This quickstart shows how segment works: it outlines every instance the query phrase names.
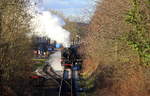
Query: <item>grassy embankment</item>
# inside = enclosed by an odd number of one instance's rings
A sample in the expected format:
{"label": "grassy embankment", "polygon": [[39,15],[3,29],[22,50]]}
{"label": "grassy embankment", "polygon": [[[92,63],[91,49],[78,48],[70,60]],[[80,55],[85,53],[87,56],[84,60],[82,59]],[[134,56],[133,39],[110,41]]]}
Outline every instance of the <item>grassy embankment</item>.
{"label": "grassy embankment", "polygon": [[44,66],[46,60],[47,62],[47,59],[46,59],[32,59],[32,60],[34,63],[34,68],[33,66],[34,70],[40,67]]}

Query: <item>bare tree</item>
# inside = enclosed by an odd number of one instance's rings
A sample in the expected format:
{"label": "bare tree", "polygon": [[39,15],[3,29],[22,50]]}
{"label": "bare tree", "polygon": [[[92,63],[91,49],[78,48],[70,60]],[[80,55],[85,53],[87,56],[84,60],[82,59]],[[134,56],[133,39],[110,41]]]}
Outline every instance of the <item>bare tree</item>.
{"label": "bare tree", "polygon": [[[93,73],[97,74],[95,78],[96,78],[97,90],[95,93],[95,96],[110,96],[108,95],[115,96],[140,96],[141,94],[147,96],[148,88],[144,87],[149,83],[146,83],[148,77],[149,71],[148,73],[149,68],[144,70],[144,67],[142,67],[139,58],[140,58],[138,53],[129,43],[126,39],[129,35],[135,38],[137,34],[132,34],[131,30],[135,30],[132,25],[127,23],[126,21],[126,17],[130,10],[132,9],[133,5],[133,1],[137,1],[135,0],[103,0],[101,1],[97,3],[96,11],[90,23],[89,30],[89,31],[86,38],[85,39],[86,42],[84,46],[84,51],[86,58],[84,62],[84,73],[87,75],[92,75],[92,72]],[[146,12],[147,18],[150,18],[149,17],[146,6],[150,3],[145,4],[145,1],[149,2],[147,1],[149,0],[138,0],[140,1],[140,5],[144,12],[145,10]],[[145,34],[150,33],[149,32],[148,30],[147,33],[143,33],[146,35],[144,36],[150,36]],[[133,17],[137,17],[137,13],[133,16]],[[147,22],[147,20],[141,19],[145,22]],[[143,39],[139,38],[144,41],[144,37]],[[138,22],[137,25],[139,24]]]}
{"label": "bare tree", "polygon": [[[24,85],[26,82],[27,84],[27,78],[29,74],[31,71],[31,63],[32,65],[31,58],[31,52],[30,41],[28,37],[27,38],[27,33],[30,32],[29,26],[29,22],[31,17],[29,15],[26,11],[26,8],[29,4],[29,0],[1,0],[0,7],[0,71],[1,79],[1,84],[7,84],[3,86],[10,86],[11,84],[11,87],[18,86],[21,88],[21,83]],[[25,86],[23,86],[22,85],[22,90],[19,91],[22,92],[23,92]],[[18,83],[19,78],[23,80],[23,82],[19,82]]]}

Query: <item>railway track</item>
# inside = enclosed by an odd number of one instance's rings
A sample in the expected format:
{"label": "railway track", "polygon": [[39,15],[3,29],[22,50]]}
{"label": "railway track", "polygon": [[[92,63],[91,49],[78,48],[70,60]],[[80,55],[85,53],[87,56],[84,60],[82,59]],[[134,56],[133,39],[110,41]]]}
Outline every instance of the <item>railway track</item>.
{"label": "railway track", "polygon": [[[50,96],[48,95],[55,96],[75,96],[73,90],[72,77],[70,79],[66,79],[65,75],[65,71],[64,70],[63,77],[54,72],[51,68],[49,68],[50,66],[45,65],[43,69],[44,74],[45,74],[47,75],[39,79],[36,80],[38,81],[34,81],[35,85],[34,83],[34,88],[33,95],[31,96]],[[72,74],[70,75],[72,76]],[[48,71],[49,70],[51,71]]]}
{"label": "railway track", "polygon": [[42,79],[40,80],[39,78],[39,82],[38,83],[36,83],[40,85],[36,85],[34,88],[35,90],[32,96],[50,96],[48,95],[55,96],[79,96],[77,91],[78,87],[77,82],[76,84],[78,77],[77,71],[73,70],[73,68],[70,69],[71,74],[70,75],[69,77],[68,75],[66,79],[66,73],[64,69],[63,76],[63,77],[54,72],[52,69],[49,71],[47,70],[51,69],[47,66],[46,65],[43,69],[43,71],[47,76],[45,78],[43,77],[42,76],[43,80]]}
{"label": "railway track", "polygon": [[78,85],[78,81],[79,77],[78,74],[78,70],[80,70],[80,66],[82,61],[80,60],[78,55],[76,54],[75,50],[71,50],[67,51],[71,53],[68,53],[64,54],[64,60],[65,61],[61,62],[64,67],[63,75],[62,73],[60,76],[60,74],[54,71],[50,65],[50,64],[45,65],[42,69],[44,75],[43,75],[46,80],[45,82],[44,80],[44,86],[40,87],[39,89],[37,88],[39,92],[42,90],[44,90],[42,94],[40,93],[42,95],[32,95],[35,96],[79,96],[79,94],[78,90],[80,89]]}
{"label": "railway track", "polygon": [[[66,85],[66,83],[63,79],[60,87],[59,96],[74,96],[72,90],[72,85],[70,88],[70,85],[69,87],[67,83]],[[68,82],[69,82],[69,81],[68,80]]]}
{"label": "railway track", "polygon": [[[72,87],[73,89],[72,84],[72,79],[65,80],[64,76],[63,79],[61,81],[59,93],[59,96],[76,96],[73,94],[73,90]],[[64,73],[64,75],[65,75],[65,74]]]}

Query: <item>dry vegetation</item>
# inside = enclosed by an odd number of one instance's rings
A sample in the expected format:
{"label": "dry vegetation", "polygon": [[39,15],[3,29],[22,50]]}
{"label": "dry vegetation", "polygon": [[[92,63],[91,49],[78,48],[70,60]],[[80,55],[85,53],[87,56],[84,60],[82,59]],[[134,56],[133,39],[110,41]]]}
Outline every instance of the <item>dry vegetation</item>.
{"label": "dry vegetation", "polygon": [[30,59],[31,59],[31,52],[30,41],[26,34],[29,32],[30,32],[29,25],[30,16],[26,13],[26,9],[25,9],[29,1],[30,0],[1,0],[0,3],[0,96],[23,96],[25,90],[28,86],[29,76],[30,71],[31,73],[31,65],[32,63]]}
{"label": "dry vegetation", "polygon": [[96,71],[96,91],[88,95],[90,96],[149,96],[150,92],[149,77],[149,69],[150,59],[148,56],[150,55],[149,50],[150,52],[150,32],[149,28],[150,28],[149,22],[150,18],[150,2],[147,0],[103,0],[100,2],[98,2],[97,6],[96,11],[90,23],[89,31],[87,36],[85,39],[86,43],[83,47],[86,58],[84,62],[84,73],[89,76]]}

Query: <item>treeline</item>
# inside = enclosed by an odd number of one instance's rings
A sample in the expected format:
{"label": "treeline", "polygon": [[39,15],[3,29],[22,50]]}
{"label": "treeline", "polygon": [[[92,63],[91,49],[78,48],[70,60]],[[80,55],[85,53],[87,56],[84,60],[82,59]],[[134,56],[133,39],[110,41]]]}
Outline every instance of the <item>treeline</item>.
{"label": "treeline", "polygon": [[27,33],[30,32],[29,26],[29,22],[31,18],[27,12],[27,6],[29,6],[29,0],[0,0],[0,96],[23,96],[27,96],[27,94],[25,95],[25,89],[26,89],[30,86],[28,85],[29,77],[29,76],[31,72],[32,65],[31,56],[32,56],[31,43],[30,39],[27,37]]}
{"label": "treeline", "polygon": [[75,22],[68,20],[64,21],[66,22],[66,26],[65,24],[64,28],[71,33],[70,39],[72,40],[70,41],[78,41],[76,40],[81,39],[81,36],[82,38],[86,36],[85,35],[88,29],[87,28],[88,24],[86,23],[81,22],[77,22],[73,21]]}
{"label": "treeline", "polygon": [[95,79],[96,87],[95,91],[89,94],[89,96],[149,96],[150,88],[149,76],[150,72],[150,67],[149,69],[150,63],[150,0],[99,0],[97,4],[96,10],[94,15],[90,23],[88,33],[84,40],[87,41],[82,47],[84,53],[86,58],[84,61],[84,75],[90,76],[91,74]]}
{"label": "treeline", "polygon": [[[80,37],[84,37],[88,29],[88,23],[84,23],[79,17],[77,21],[76,18],[71,16],[69,18],[65,17],[66,16],[62,13],[58,11],[54,10],[50,10],[51,13],[57,16],[59,16],[63,21],[64,19],[65,25],[63,27],[64,29],[70,32],[70,40],[72,41],[76,41],[78,39],[78,35]],[[72,18],[72,20],[68,19],[71,18]]]}

